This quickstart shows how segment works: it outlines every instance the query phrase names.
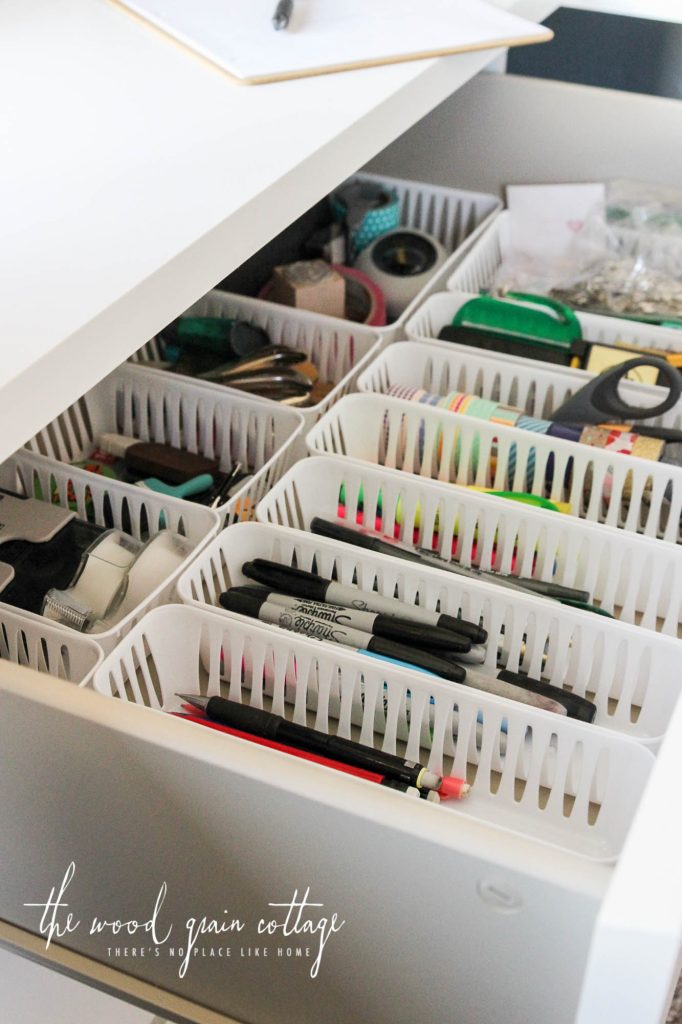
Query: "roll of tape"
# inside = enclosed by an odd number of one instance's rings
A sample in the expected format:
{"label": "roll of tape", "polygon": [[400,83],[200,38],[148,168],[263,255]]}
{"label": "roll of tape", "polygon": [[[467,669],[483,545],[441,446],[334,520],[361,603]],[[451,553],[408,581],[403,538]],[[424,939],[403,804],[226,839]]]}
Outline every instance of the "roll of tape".
{"label": "roll of tape", "polygon": [[140,605],[151,593],[174,573],[191,552],[193,546],[184,537],[164,529],[146,544],[131,567],[128,576],[128,584],[124,599],[116,612],[116,623]]}
{"label": "roll of tape", "polygon": [[[384,296],[376,283],[366,274],[355,268],[337,264],[332,264],[332,268],[344,277],[346,284],[345,319],[370,326],[381,327],[386,325],[386,308]],[[261,288],[257,297],[271,302],[272,284],[272,279]]]}
{"label": "roll of tape", "polygon": [[368,275],[378,286],[384,295],[389,320],[396,320],[413,299],[447,259],[446,250],[436,238],[416,229],[403,228],[381,235],[359,253],[354,268]]}
{"label": "roll of tape", "polygon": [[43,616],[82,631],[90,631],[97,621],[113,616],[120,605],[126,592],[127,574],[144,546],[132,537],[118,530],[111,530],[101,536],[86,552],[72,585],[64,590],[51,589],[46,595],[43,607]]}

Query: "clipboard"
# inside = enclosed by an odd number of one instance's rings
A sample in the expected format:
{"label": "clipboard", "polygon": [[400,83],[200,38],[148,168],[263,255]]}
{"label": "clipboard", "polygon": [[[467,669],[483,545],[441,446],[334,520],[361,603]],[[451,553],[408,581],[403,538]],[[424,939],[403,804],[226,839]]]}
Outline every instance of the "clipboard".
{"label": "clipboard", "polygon": [[552,39],[552,31],[480,0],[345,0],[296,0],[288,29],[275,32],[272,21],[276,0],[118,0],[119,4],[210,61],[241,84],[260,84],[467,52],[543,42]]}

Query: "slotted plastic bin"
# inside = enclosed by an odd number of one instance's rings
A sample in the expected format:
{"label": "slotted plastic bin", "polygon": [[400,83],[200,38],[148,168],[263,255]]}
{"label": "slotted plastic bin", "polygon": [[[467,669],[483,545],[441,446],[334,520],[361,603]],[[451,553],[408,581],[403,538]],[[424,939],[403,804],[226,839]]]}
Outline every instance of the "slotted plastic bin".
{"label": "slotted plastic bin", "polygon": [[[253,474],[251,479],[217,510],[223,525],[252,517],[255,504],[300,454],[303,420],[297,411],[246,397],[236,392],[202,386],[188,379],[124,364],[66,410],[28,442],[28,449],[69,464],[86,459],[91,455],[101,433],[112,432],[170,445],[219,460],[221,471],[227,471],[238,461]],[[197,502],[183,502],[183,506],[202,508]]]}
{"label": "slotted plastic bin", "polygon": [[80,685],[87,685],[103,657],[102,648],[89,636],[81,635],[71,630],[66,630],[45,619],[27,614],[6,604],[0,603],[0,660],[4,659],[33,669],[44,674]]}
{"label": "slotted plastic bin", "polygon": [[[282,345],[304,352],[318,369],[321,381],[331,386],[328,394],[316,405],[295,410],[311,425],[343,395],[352,390],[358,374],[381,347],[382,339],[378,330],[344,320],[295,309],[259,299],[254,299],[214,289],[188,309],[186,315],[241,319],[265,329],[274,345]],[[268,399],[247,395],[243,391],[163,371],[154,371],[172,379],[188,381],[226,396],[257,400],[268,407],[287,412],[289,407]],[[159,336],[149,342],[131,358],[144,367],[145,362],[164,358],[164,342]]]}
{"label": "slotted plastic bin", "polygon": [[377,184],[396,191],[401,204],[400,213],[400,226],[420,230],[436,238],[449,254],[448,259],[414,298],[395,322],[380,330],[385,339],[392,340],[399,335],[398,325],[402,325],[433,290],[441,290],[466,253],[501,211],[502,203],[499,197],[491,194],[472,192],[411,180],[366,173],[360,173],[352,177],[349,182],[358,180]]}
{"label": "slotted plastic bin", "polygon": [[[195,555],[219,530],[219,516],[207,508],[104,477],[85,470],[67,466],[41,455],[20,451],[0,466],[0,487],[29,497],[50,496],[53,504],[72,509],[79,518],[105,526],[120,529],[138,539],[153,537],[165,528],[184,536],[192,546],[191,552],[169,576],[115,626],[105,631],[88,634],[107,654],[149,609],[173,599],[177,579]],[[22,610],[21,616],[32,622],[36,630],[41,630],[48,621],[42,617]],[[71,627],[51,624],[67,638],[80,636]]]}
{"label": "slotted plastic bin", "polygon": [[[552,420],[552,413],[597,375],[583,370],[558,366],[519,357],[499,358],[498,354],[461,345],[426,341],[418,345],[407,341],[394,343],[376,357],[357,379],[358,391],[368,393],[386,393],[394,385],[420,387],[435,394],[446,395],[452,391],[460,391],[523,409],[528,415]],[[630,404],[644,407],[659,405],[668,396],[666,388],[624,380],[619,386],[620,396]],[[637,433],[637,423],[642,422],[679,429],[682,424],[682,397],[666,414],[637,422],[632,429]]]}
{"label": "slotted plastic bin", "polygon": [[481,623],[489,633],[486,661],[480,668],[493,674],[498,668],[520,671],[595,701],[597,708],[595,723],[656,747],[665,731],[682,686],[678,671],[679,643],[629,626],[538,598],[504,589],[487,582],[472,581],[425,566],[382,555],[283,526],[250,523],[238,524],[216,537],[187,568],[178,582],[177,595],[184,603],[219,608],[218,596],[230,586],[254,585],[241,571],[244,562],[260,557],[308,571],[390,597],[398,596],[407,603]]}
{"label": "slotted plastic bin", "polygon": [[337,454],[453,484],[530,493],[570,505],[570,515],[678,544],[680,537],[680,519],[682,515],[682,468],[636,458],[488,422],[428,406],[378,394],[359,394],[346,397],[312,428],[305,439],[312,454]]}
{"label": "slotted plastic bin", "polygon": [[633,534],[606,527],[563,514],[542,512],[512,501],[335,456],[310,458],[295,465],[260,503],[256,511],[257,521],[307,530],[314,516],[336,521],[342,505],[349,523],[416,547],[425,547],[463,564],[548,581],[588,591],[604,610],[628,623],[677,637],[682,634],[682,549]]}
{"label": "slotted plastic bin", "polygon": [[[446,281],[447,290],[458,293],[476,293],[490,288],[496,273],[510,248],[510,216],[508,211],[504,211],[481,233]],[[584,328],[584,337],[588,340],[613,345],[617,337],[637,347],[646,347],[654,343],[656,348],[673,351],[682,351],[682,337],[677,329],[659,327],[630,320],[581,312],[577,315]],[[410,325],[410,337],[418,331],[421,337],[428,320],[418,317]],[[431,336],[432,326],[427,336]]]}
{"label": "slotted plastic bin", "polygon": [[[454,829],[466,828],[469,820],[489,827],[489,842],[501,841],[506,832],[550,846],[599,862],[616,860],[655,758],[642,745],[611,733],[442,681],[242,619],[195,608],[174,606],[156,610],[145,618],[100,667],[92,683],[97,692],[142,704],[152,714],[181,708],[175,692],[219,694],[224,679],[223,696],[259,707],[267,706],[292,721],[365,743],[428,765],[434,771],[472,779],[468,799],[424,806],[424,812],[449,816]],[[318,774],[321,794],[334,787],[335,770],[312,764],[307,769]],[[275,774],[277,761],[289,754],[261,749],[262,764]],[[399,813],[404,794],[385,792]],[[224,742],[246,743],[250,741],[224,736]],[[359,717],[359,729],[353,734],[352,720]],[[310,724],[307,717],[310,706],[316,708]],[[375,785],[363,780],[354,780],[358,786]],[[403,747],[399,732],[407,737]]]}

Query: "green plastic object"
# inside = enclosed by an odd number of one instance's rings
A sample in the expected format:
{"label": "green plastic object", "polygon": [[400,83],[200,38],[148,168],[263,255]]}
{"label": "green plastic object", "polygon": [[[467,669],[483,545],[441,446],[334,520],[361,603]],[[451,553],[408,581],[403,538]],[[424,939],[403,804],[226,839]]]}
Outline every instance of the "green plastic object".
{"label": "green plastic object", "polygon": [[235,320],[231,318],[205,317],[182,317],[175,324],[176,337],[179,342],[191,342],[195,340],[205,342],[229,342]]}
{"label": "green plastic object", "polygon": [[526,293],[510,292],[504,298],[482,295],[468,301],[459,309],[452,322],[452,326],[483,330],[499,334],[552,343],[569,349],[573,342],[582,340],[581,326],[575,313],[567,306],[550,298]]}

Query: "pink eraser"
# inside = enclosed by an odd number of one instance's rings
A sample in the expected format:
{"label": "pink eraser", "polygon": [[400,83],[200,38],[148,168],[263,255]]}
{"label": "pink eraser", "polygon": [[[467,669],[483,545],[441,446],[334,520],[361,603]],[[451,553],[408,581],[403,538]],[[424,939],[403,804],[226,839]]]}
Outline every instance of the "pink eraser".
{"label": "pink eraser", "polygon": [[454,799],[461,799],[467,795],[470,789],[468,782],[464,779],[448,776],[443,776],[441,784],[437,791],[441,800]]}

